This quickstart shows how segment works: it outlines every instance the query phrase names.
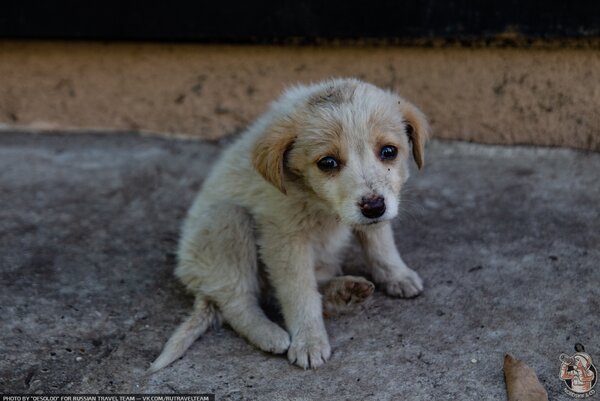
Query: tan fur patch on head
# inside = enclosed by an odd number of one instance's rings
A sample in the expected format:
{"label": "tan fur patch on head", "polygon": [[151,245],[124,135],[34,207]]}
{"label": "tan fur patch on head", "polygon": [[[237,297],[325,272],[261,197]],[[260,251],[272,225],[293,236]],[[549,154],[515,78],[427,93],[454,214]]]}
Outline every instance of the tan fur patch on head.
{"label": "tan fur patch on head", "polygon": [[344,138],[343,125],[338,121],[334,119],[332,120],[321,121],[322,124],[309,130],[305,130],[304,135],[298,137],[286,161],[286,166],[291,173],[302,176],[308,165],[314,165],[323,158],[329,156],[335,158],[342,166],[347,156],[345,147],[343,146]]}
{"label": "tan fur patch on head", "polygon": [[406,145],[399,139],[397,134],[398,130],[385,130],[387,131],[380,130],[376,130],[370,139],[370,143],[372,144],[372,148],[379,158],[379,152],[382,147],[390,145],[396,147],[400,151],[406,151]]}

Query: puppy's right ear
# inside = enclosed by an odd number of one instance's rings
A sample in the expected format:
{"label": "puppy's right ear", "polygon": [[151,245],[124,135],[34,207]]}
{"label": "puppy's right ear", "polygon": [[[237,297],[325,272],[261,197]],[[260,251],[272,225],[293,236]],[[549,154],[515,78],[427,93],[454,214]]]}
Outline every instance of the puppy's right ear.
{"label": "puppy's right ear", "polygon": [[252,160],[254,168],[269,182],[286,195],[286,190],[284,184],[284,161],[286,151],[290,149],[297,135],[297,130],[295,124],[291,121],[286,120],[275,123],[268,127],[263,135],[258,140],[253,149]]}
{"label": "puppy's right ear", "polygon": [[418,108],[408,101],[403,100],[399,103],[406,125],[406,129],[409,141],[412,145],[412,149],[413,157],[419,169],[423,168],[424,160],[424,146],[430,135],[430,127],[425,116]]}

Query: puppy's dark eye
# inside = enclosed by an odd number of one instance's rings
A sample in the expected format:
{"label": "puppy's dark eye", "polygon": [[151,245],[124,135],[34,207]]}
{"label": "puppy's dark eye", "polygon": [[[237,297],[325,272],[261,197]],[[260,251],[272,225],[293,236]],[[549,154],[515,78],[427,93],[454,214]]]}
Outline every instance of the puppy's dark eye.
{"label": "puppy's dark eye", "polygon": [[326,156],[318,161],[317,165],[319,169],[326,172],[335,170],[339,168],[339,162],[334,158],[330,156]]}
{"label": "puppy's dark eye", "polygon": [[393,160],[396,158],[397,154],[397,148],[394,146],[390,145],[386,145],[381,148],[380,153],[380,159],[383,161],[389,160]]}

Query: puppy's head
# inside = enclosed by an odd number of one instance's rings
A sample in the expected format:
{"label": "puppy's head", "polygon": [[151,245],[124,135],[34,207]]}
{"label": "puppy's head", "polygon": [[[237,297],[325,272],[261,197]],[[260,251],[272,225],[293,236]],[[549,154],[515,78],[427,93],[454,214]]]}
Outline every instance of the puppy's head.
{"label": "puppy's head", "polygon": [[253,165],[263,177],[284,193],[293,188],[320,199],[328,209],[349,225],[367,225],[391,219],[397,216],[401,189],[409,174],[408,164],[411,154],[420,169],[424,164],[424,143],[428,136],[429,127],[424,115],[412,104],[392,93],[357,80],[345,79],[330,81],[311,86],[292,89],[273,105],[269,124],[256,142],[253,153]]}

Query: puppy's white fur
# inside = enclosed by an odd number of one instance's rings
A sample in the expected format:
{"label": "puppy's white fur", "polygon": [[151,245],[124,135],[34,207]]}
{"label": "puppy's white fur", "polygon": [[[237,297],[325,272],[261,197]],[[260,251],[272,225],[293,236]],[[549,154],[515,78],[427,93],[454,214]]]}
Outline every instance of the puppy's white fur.
{"label": "puppy's white fur", "polygon": [[[289,360],[304,368],[321,366],[330,356],[331,351],[323,320],[323,307],[319,286],[325,291],[325,306],[348,303],[356,299],[360,302],[372,293],[372,284],[361,277],[340,276],[340,253],[354,232],[362,245],[373,280],[391,296],[410,297],[418,295],[423,289],[421,277],[405,265],[395,246],[390,221],[397,215],[401,188],[409,174],[408,163],[411,151],[419,167],[423,164],[423,146],[428,134],[427,120],[415,106],[394,94],[355,79],[339,79],[290,89],[222,155],[193,204],[183,227],[178,253],[177,276],[196,297],[193,314],[176,330],[149,371],[156,371],[180,357],[193,341],[222,317],[234,330],[260,349],[275,353],[287,353]],[[264,263],[268,278],[281,305],[286,330],[271,321],[259,306],[259,258]],[[361,200],[374,196],[384,197],[386,209],[382,216],[367,218],[361,211]],[[328,155],[339,161],[339,169],[323,172],[316,163]],[[382,160],[380,150],[385,145],[393,145],[398,151],[395,160]]]}

